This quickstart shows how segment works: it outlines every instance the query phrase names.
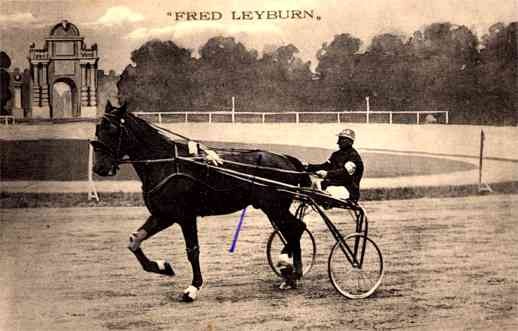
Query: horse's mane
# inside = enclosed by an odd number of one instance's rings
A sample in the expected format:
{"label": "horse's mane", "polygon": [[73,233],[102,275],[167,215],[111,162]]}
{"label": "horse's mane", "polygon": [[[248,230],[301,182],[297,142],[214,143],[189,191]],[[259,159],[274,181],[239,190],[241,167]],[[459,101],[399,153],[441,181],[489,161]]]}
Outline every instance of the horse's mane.
{"label": "horse's mane", "polygon": [[[134,139],[139,140],[146,145],[148,149],[160,154],[170,155],[176,145],[185,152],[187,151],[187,145],[189,141],[198,142],[180,134],[150,123],[128,112],[129,124]],[[274,153],[269,151],[258,149],[228,148],[210,147],[210,149],[216,152],[225,158],[225,155],[241,155],[244,153],[266,153],[280,157],[293,164],[297,171],[304,172],[304,168],[301,162],[296,158],[289,155]],[[303,186],[310,185],[304,181]]]}
{"label": "horse's mane", "polygon": [[133,139],[142,143],[148,148],[156,153],[165,154],[170,155],[175,145],[184,146],[187,144],[188,138],[174,133],[149,123],[146,121],[128,112],[128,120],[126,124]]}
{"label": "horse's mane", "polygon": [[[197,143],[200,143],[195,140],[149,122],[130,113],[128,113],[128,117],[134,122],[132,128],[134,135],[147,145],[153,145],[154,147],[161,146],[160,148],[169,151],[174,144],[185,145],[190,141]],[[262,152],[262,150],[256,149],[234,148],[215,147],[209,146],[210,149],[222,154],[228,154],[254,152]]]}

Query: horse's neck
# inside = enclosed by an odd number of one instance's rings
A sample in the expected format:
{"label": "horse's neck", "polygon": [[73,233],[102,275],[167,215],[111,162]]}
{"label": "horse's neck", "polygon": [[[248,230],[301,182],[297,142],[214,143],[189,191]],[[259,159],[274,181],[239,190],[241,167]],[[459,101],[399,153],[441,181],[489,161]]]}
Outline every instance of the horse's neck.
{"label": "horse's neck", "polygon": [[[143,185],[144,191],[149,191],[158,184],[166,177],[174,173],[175,169],[175,165],[174,161],[164,161],[167,159],[173,159],[175,156],[175,148],[172,144],[170,150],[158,150],[147,145],[143,142],[139,142],[133,146],[132,151],[129,156],[132,161],[140,161],[133,164],[135,170]],[[155,161],[158,160],[164,160],[163,162],[154,162],[144,163],[141,161]]]}
{"label": "horse's neck", "polygon": [[150,191],[155,187],[164,179],[175,172],[175,167],[174,162],[159,162],[161,163],[137,164],[133,165],[136,172],[138,176],[142,183],[144,191]]}

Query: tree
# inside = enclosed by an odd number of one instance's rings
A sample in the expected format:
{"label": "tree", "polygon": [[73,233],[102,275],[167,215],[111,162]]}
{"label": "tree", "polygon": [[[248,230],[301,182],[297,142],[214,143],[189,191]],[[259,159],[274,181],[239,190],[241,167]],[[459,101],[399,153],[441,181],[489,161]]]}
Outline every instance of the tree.
{"label": "tree", "polygon": [[317,58],[319,61],[316,71],[320,78],[315,96],[315,100],[324,107],[342,107],[350,102],[350,98],[356,87],[351,85],[351,80],[355,70],[355,62],[357,58],[357,54],[362,43],[361,40],[345,32],[344,34],[336,35],[330,44],[324,43],[321,48],[317,53]]}
{"label": "tree", "polygon": [[135,63],[137,67],[144,69],[149,66],[157,66],[162,67],[166,66],[170,69],[175,69],[175,71],[185,71],[192,62],[191,51],[187,49],[179,47],[173,41],[162,41],[155,39],[147,42],[138,49],[133,51],[131,55],[131,60]]}
{"label": "tree", "polygon": [[303,104],[310,100],[311,96],[308,85],[312,77],[312,73],[310,69],[310,62],[304,62],[295,55],[300,51],[292,44],[288,44],[264,52],[262,59],[258,61],[257,74],[258,79],[257,86],[258,93],[257,97],[268,101],[262,102],[257,102],[257,104],[263,103],[265,110],[278,108],[295,107]]}
{"label": "tree", "polygon": [[192,74],[195,70],[196,61],[191,55],[191,51],[177,46],[174,42],[170,41],[151,40],[132,52],[131,59],[135,65],[130,65],[124,70],[118,83],[120,102],[128,101],[131,111],[165,111],[176,108],[192,106]]}
{"label": "tree", "polygon": [[232,37],[219,36],[211,38],[200,48],[199,52],[201,56],[195,73],[193,77],[198,93],[197,98],[201,103],[215,105],[219,106],[224,105],[228,105],[232,96],[238,97],[239,107],[248,107],[252,101],[256,79],[256,69],[258,52],[253,49],[248,50],[242,43],[238,42]]}
{"label": "tree", "polygon": [[414,104],[421,107],[425,106],[439,110],[445,109],[453,111],[449,118],[454,121],[456,120],[463,121],[466,117],[460,113],[469,114],[473,112],[473,98],[477,93],[477,84],[476,67],[479,61],[478,44],[478,39],[467,27],[446,23],[434,23],[425,27],[423,31],[416,31],[406,44],[407,53],[413,64],[411,75],[415,87]]}
{"label": "tree", "polygon": [[507,25],[501,23],[497,23],[491,26],[486,34],[482,38],[483,49],[481,51],[482,64],[480,65],[478,74],[479,78],[481,94],[480,103],[484,110],[484,113],[480,112],[480,116],[484,121],[499,124],[503,124],[518,125],[518,70],[517,66],[518,60],[518,22],[513,22]]}
{"label": "tree", "polygon": [[489,28],[489,33],[484,35],[482,38],[482,43],[483,47],[482,54],[485,56],[486,60],[498,62],[505,64],[509,62],[518,61],[518,22],[513,22],[506,26],[502,23],[496,23]]}
{"label": "tree", "polygon": [[472,63],[476,61],[477,55],[478,39],[467,27],[455,25],[448,23],[434,23],[424,28],[424,32],[416,31],[413,36],[409,41],[407,45],[409,52],[416,56],[421,58],[440,57],[447,58],[448,60],[461,61]]}
{"label": "tree", "polygon": [[402,55],[405,49],[404,44],[401,37],[388,33],[378,35],[373,38],[371,44],[369,48],[369,53],[380,55],[388,55],[395,56]]}
{"label": "tree", "polygon": [[322,78],[325,79],[338,82],[350,77],[353,71],[353,55],[358,52],[362,43],[360,39],[354,37],[347,33],[335,36],[334,40],[330,44],[324,43],[321,48],[317,53],[317,58],[319,61],[316,71],[321,74]]}
{"label": "tree", "polygon": [[12,96],[9,88],[10,82],[10,75],[7,69],[11,66],[11,61],[8,55],[4,51],[0,51],[0,115],[7,115],[8,113],[7,109],[4,108],[9,100],[10,100]]}
{"label": "tree", "polygon": [[242,43],[238,42],[237,43],[233,37],[228,37],[218,36],[208,40],[206,44],[201,47],[199,52],[201,56],[201,61],[209,63],[216,67],[230,68],[236,66],[250,64],[257,60],[257,51],[254,50],[248,51]]}

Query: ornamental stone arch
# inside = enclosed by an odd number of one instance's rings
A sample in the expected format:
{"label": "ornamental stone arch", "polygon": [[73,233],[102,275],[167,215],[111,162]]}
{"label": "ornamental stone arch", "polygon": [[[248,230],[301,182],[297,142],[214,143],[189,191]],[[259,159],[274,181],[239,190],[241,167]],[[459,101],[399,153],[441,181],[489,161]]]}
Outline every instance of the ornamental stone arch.
{"label": "ornamental stone arch", "polygon": [[77,87],[74,81],[68,78],[57,78],[51,86],[50,91],[51,91],[49,103],[51,106],[51,118],[73,118],[80,117],[80,112]]}
{"label": "ornamental stone arch", "polygon": [[[76,117],[95,118],[97,111],[97,85],[98,54],[97,45],[93,44],[91,48],[87,48],[83,38],[80,34],[79,29],[73,24],[65,20],[53,26],[45,42],[45,46],[41,49],[36,49],[34,43],[30,46],[29,57],[30,68],[32,75],[31,89],[32,103],[32,118],[59,118]],[[71,99],[71,111],[53,110],[58,105],[54,101],[56,84],[65,84],[70,87]]]}

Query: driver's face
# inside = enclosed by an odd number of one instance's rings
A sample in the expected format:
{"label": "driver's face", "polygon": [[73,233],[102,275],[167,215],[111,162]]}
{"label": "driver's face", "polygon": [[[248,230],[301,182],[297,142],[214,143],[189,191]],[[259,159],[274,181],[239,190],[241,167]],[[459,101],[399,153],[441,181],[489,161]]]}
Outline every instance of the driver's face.
{"label": "driver's face", "polygon": [[338,141],[337,143],[341,150],[342,149],[349,147],[353,145],[353,141],[351,139],[343,137],[339,137]]}

